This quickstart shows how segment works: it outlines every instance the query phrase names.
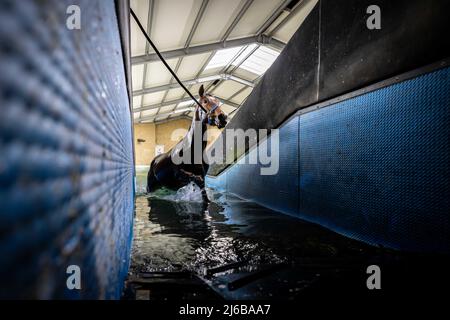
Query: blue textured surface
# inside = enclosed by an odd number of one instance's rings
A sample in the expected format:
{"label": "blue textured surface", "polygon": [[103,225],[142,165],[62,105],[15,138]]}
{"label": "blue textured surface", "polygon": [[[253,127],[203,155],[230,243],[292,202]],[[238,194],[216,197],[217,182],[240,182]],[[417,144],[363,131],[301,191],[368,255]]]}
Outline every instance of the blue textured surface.
{"label": "blue textured surface", "polygon": [[[133,159],[131,123],[120,39],[114,1],[101,0],[69,1],[0,1],[0,98],[1,102],[0,139],[0,297],[51,298],[118,298],[128,269],[132,230],[133,208]],[[80,265],[82,286],[81,291],[69,291],[66,287],[66,268],[70,265]],[[67,30],[66,25],[66,9],[72,3],[81,7],[81,30]]]}
{"label": "blue textured surface", "polygon": [[280,173],[275,176],[259,176],[259,165],[234,165],[216,178],[208,177],[207,182],[209,186],[223,189],[282,212],[318,223],[340,233],[372,244],[410,251],[450,252],[450,190],[448,178],[450,173],[449,145],[450,129],[450,68],[438,71],[396,84],[293,118],[280,129],[280,164]]}
{"label": "blue textured surface", "polygon": [[[291,177],[298,177],[298,119],[293,119],[280,130],[279,135],[280,143],[279,148],[280,158],[278,175],[261,175],[260,169],[259,165],[249,164],[248,156],[256,156],[255,153],[271,154],[272,136],[267,137],[268,141],[260,144],[260,148],[255,148],[251,149],[248,155],[240,159],[235,166],[236,169],[227,171],[227,190],[232,190],[233,193],[240,195],[247,199],[257,202],[267,207],[295,215],[298,209],[298,180]],[[276,186],[276,188],[270,187],[271,186]]]}

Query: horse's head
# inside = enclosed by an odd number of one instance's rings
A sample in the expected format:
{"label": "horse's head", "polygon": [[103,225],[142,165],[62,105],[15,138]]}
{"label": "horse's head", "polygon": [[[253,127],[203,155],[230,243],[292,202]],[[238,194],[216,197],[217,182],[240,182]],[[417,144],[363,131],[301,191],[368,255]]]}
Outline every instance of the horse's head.
{"label": "horse's head", "polygon": [[207,118],[208,124],[217,126],[219,129],[224,128],[227,124],[227,115],[221,110],[220,103],[219,99],[205,92],[203,84],[199,90],[200,102],[203,107],[207,112]]}

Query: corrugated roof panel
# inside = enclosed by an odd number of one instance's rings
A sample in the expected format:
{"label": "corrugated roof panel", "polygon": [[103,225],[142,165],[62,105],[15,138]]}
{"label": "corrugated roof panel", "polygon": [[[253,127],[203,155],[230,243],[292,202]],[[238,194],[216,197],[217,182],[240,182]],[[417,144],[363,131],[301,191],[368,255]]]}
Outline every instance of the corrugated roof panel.
{"label": "corrugated roof panel", "polygon": [[153,31],[151,36],[152,40],[158,48],[160,50],[169,50],[184,47],[186,40],[194,22],[201,4],[201,0],[185,0],[181,1],[167,0],[162,1],[158,0],[155,4],[154,22],[156,26]]}
{"label": "corrugated roof panel", "polygon": [[167,94],[166,99],[168,101],[179,99],[183,96],[184,92],[185,91],[181,88],[176,88],[178,89],[173,89],[169,90]]}
{"label": "corrugated roof panel", "polygon": [[164,116],[156,116],[154,120],[155,121],[163,121],[168,119],[170,117],[166,115],[162,115]]}
{"label": "corrugated roof panel", "polygon": [[239,68],[233,73],[236,75],[244,79],[246,79],[250,81],[253,81],[259,77],[260,76],[247,70],[241,69],[243,68]]}
{"label": "corrugated roof panel", "polygon": [[230,35],[230,38],[238,38],[250,35],[256,34],[256,32],[279,6],[283,0],[258,0],[254,1]]}
{"label": "corrugated roof panel", "polygon": [[[146,77],[145,88],[162,85],[169,83],[171,78],[171,74],[163,64],[164,63],[157,61],[159,62],[153,62],[148,64]],[[166,61],[173,70],[177,63],[178,59],[171,59]]]}
{"label": "corrugated roof panel", "polygon": [[231,101],[238,104],[242,104],[243,101],[251,94],[252,90],[252,88],[247,88],[242,92],[231,99]]}
{"label": "corrugated roof panel", "polygon": [[228,114],[235,110],[235,108],[226,104],[225,104],[221,106],[222,111],[226,113],[227,114]]}
{"label": "corrugated roof panel", "polygon": [[289,15],[289,12],[285,10],[282,11],[282,12],[277,18],[267,29],[265,33],[266,34],[270,34],[275,27]]}
{"label": "corrugated roof panel", "polygon": [[[190,91],[195,98],[198,94],[199,89],[202,84],[197,84],[193,85],[190,89]],[[205,83],[203,83],[204,87],[207,88],[209,84],[209,82]]]}
{"label": "corrugated roof panel", "polygon": [[225,1],[221,0],[210,0],[202,20],[200,23],[196,33],[193,38],[192,43],[195,44],[214,42],[221,38],[228,27],[237,15],[242,5],[242,0],[229,0]]}
{"label": "corrugated roof panel", "polygon": [[184,57],[179,69],[178,73],[178,77],[181,79],[185,80],[186,79],[190,79],[194,78],[206,61],[210,55],[211,53],[208,52],[203,54],[188,56]]}
{"label": "corrugated roof panel", "polygon": [[[130,19],[133,21],[130,23],[131,31],[131,52],[132,56],[141,55],[145,54],[146,40],[139,29],[134,19]],[[149,2],[145,0],[131,0],[130,5],[131,7],[138,17],[142,25],[145,27],[147,26],[148,10],[148,6]]]}
{"label": "corrugated roof panel", "polygon": [[141,105],[142,100],[142,96],[134,96],[132,101],[133,103],[133,108],[140,107]]}
{"label": "corrugated roof panel", "polygon": [[239,90],[245,87],[244,85],[231,80],[226,80],[228,81],[222,81],[220,85],[216,87],[213,94],[224,98],[228,98],[229,97]]}
{"label": "corrugated roof panel", "polygon": [[292,16],[288,22],[274,34],[274,37],[284,42],[288,42],[301,25],[312,10],[315,6],[319,0],[304,0],[305,4],[299,3],[304,7]]}
{"label": "corrugated roof panel", "polygon": [[142,117],[146,117],[155,115],[156,114],[158,110],[156,109],[150,109],[152,110],[147,110],[142,112]]}
{"label": "corrugated roof panel", "polygon": [[142,82],[143,76],[144,66],[143,64],[141,65],[136,65],[132,66],[132,82],[133,90],[138,90],[142,89]]}
{"label": "corrugated roof panel", "polygon": [[161,102],[162,99],[164,94],[164,91],[160,91],[162,92],[158,92],[144,95],[143,98],[143,104],[144,106],[153,105]]}
{"label": "corrugated roof panel", "polygon": [[171,106],[166,106],[161,108],[159,112],[159,114],[168,113],[166,112],[170,112],[177,106],[175,105],[169,105]]}

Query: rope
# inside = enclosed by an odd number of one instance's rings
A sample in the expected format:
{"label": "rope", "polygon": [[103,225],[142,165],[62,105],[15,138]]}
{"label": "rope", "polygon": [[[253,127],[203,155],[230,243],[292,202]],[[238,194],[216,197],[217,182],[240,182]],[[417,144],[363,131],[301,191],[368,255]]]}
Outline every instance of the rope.
{"label": "rope", "polygon": [[207,111],[191,93],[184,85],[180,80],[175,73],[170,67],[162,56],[161,54],[150,38],[137,17],[132,9],[130,7],[131,14],[136,22],[141,31],[159,58],[172,75],[178,83],[190,97],[203,111],[207,113]]}

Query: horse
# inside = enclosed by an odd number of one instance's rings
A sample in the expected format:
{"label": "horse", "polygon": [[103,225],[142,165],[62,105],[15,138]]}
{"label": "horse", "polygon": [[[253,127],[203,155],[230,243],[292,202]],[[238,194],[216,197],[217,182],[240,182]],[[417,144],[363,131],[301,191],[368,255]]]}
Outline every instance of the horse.
{"label": "horse", "polygon": [[[200,103],[203,107],[203,111],[199,106],[196,107],[190,128],[186,136],[167,152],[155,157],[151,163],[147,178],[147,193],[153,192],[162,187],[165,187],[172,190],[177,190],[193,182],[202,190],[202,197],[205,202],[209,202],[205,188],[205,177],[209,167],[202,156],[208,142],[203,141],[203,135],[207,129],[207,124],[222,129],[227,125],[227,116],[221,109],[219,99],[209,93],[205,93],[203,84],[199,90]],[[202,137],[201,146],[201,150],[194,148],[194,139],[198,135]],[[174,161],[175,158],[179,159],[185,155],[190,155],[189,163],[179,163],[179,161]],[[201,161],[193,161],[201,157]]]}

